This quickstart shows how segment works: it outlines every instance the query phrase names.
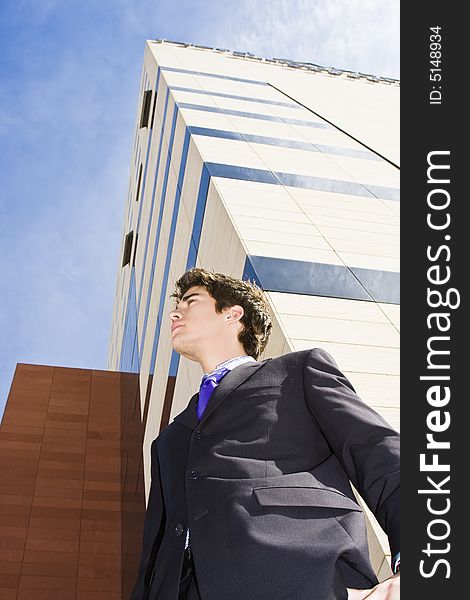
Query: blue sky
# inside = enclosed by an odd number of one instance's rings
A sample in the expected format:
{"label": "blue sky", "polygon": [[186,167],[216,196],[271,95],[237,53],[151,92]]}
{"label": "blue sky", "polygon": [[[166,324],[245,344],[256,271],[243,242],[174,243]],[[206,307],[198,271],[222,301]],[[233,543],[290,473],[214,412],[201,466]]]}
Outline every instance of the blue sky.
{"label": "blue sky", "polygon": [[134,125],[145,39],[163,38],[250,52],[267,57],[281,57],[399,78],[399,4],[380,0],[159,0],[2,0],[0,8],[0,295],[0,412],[1,416],[17,361],[88,368],[106,368],[107,348],[112,313]]}

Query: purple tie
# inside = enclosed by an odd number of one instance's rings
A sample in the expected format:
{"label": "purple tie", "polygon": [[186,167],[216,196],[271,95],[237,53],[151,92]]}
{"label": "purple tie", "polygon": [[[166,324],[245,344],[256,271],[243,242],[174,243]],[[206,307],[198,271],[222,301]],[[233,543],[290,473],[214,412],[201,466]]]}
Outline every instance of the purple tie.
{"label": "purple tie", "polygon": [[230,369],[222,368],[215,371],[209,375],[204,377],[200,387],[199,394],[199,398],[197,406],[197,414],[199,421],[202,416],[210,398],[214,390],[219,384],[221,380],[229,371]]}

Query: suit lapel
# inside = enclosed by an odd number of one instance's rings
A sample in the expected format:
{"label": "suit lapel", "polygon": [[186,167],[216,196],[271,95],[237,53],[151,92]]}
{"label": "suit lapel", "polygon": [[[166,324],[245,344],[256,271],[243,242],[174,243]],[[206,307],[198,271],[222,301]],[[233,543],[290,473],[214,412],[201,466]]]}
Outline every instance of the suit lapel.
{"label": "suit lapel", "polygon": [[210,415],[211,413],[215,411],[229,395],[270,360],[270,358],[260,362],[250,362],[240,365],[225,375],[210,397],[208,404],[200,421],[198,421],[196,410],[199,395],[195,394],[191,399],[186,409],[174,418],[174,420],[194,430],[198,424],[202,425]]}

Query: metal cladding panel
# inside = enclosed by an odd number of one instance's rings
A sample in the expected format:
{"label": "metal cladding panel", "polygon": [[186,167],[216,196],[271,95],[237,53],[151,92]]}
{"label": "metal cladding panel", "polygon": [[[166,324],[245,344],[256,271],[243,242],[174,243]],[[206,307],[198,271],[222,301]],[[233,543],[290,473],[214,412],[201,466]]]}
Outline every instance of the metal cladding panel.
{"label": "metal cladding panel", "polygon": [[31,598],[65,599],[80,597],[80,593],[106,593],[109,599],[127,598],[135,581],[140,554],[143,518],[145,505],[142,459],[142,431],[138,383],[138,376],[133,374],[35,365],[19,364],[16,370],[0,430],[0,537],[2,541],[0,564],[0,579],[0,597],[10,598],[26,591]]}

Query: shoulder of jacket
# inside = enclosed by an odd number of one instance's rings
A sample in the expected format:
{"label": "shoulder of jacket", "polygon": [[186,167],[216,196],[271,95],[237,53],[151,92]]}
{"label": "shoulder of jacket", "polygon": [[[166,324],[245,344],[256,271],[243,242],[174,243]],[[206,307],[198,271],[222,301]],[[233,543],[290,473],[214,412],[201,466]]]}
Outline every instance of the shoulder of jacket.
{"label": "shoulder of jacket", "polygon": [[171,432],[174,428],[174,421],[171,421],[167,426],[163,428],[156,438],[151,442],[151,451],[157,451],[158,447],[162,440],[164,440],[166,436],[171,434]]}
{"label": "shoulder of jacket", "polygon": [[158,436],[154,439],[152,443],[152,447],[156,450],[159,444],[160,444],[169,436],[171,437],[174,432],[175,428],[178,429],[178,424],[173,420],[161,430]]}
{"label": "shoulder of jacket", "polygon": [[290,352],[284,354],[273,358],[268,362],[272,364],[287,363],[302,363],[306,360],[307,356],[311,353],[313,349],[312,348],[303,350]]}

